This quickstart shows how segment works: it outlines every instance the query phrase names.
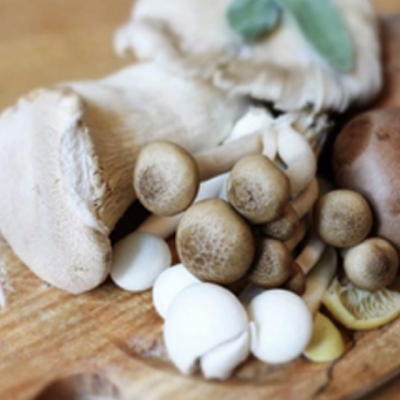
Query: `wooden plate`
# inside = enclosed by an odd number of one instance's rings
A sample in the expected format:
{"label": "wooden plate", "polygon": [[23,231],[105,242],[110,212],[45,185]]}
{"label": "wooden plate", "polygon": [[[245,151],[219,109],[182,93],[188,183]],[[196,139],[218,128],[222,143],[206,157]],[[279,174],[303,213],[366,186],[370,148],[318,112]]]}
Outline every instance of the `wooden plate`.
{"label": "wooden plate", "polygon": [[[284,367],[271,367],[251,360],[238,370],[234,378],[222,383],[206,381],[199,377],[183,377],[166,360],[161,335],[161,321],[152,308],[150,293],[132,294],[121,291],[109,282],[93,292],[78,296],[72,296],[50,287],[38,279],[3,245],[1,255],[0,279],[6,294],[6,308],[0,312],[0,396],[1,400],[54,399],[82,399],[97,393],[108,399],[211,399],[325,399],[356,398],[385,382],[400,371],[400,320],[378,330],[361,334],[348,335],[350,349],[340,361],[330,364],[313,364],[301,359]],[[35,0],[28,1],[0,0],[0,77],[1,81],[0,108],[12,104],[18,96],[37,86],[46,86],[61,80],[90,78],[100,76],[124,64],[113,55],[110,44],[113,28],[127,18],[131,0],[84,0]]]}

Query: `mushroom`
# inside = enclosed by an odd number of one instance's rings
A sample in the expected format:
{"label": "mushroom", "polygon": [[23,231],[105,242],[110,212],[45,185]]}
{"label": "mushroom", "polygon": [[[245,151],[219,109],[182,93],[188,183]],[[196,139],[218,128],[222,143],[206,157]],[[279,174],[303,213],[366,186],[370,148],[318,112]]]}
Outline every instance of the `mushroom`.
{"label": "mushroom", "polygon": [[261,139],[256,134],[229,143],[193,157],[179,146],[175,144],[164,142],[150,143],[139,152],[134,170],[134,184],[135,192],[142,203],[147,209],[157,215],[168,216],[179,213],[188,208],[193,201],[198,189],[200,182],[229,171],[238,159],[246,155],[260,153],[262,149]]}
{"label": "mushroom", "polygon": [[135,292],[145,291],[151,288],[162,271],[171,266],[172,256],[167,243],[161,240],[156,236],[151,234],[139,232],[134,232],[123,239],[115,245],[113,255],[110,274],[111,278],[116,285],[125,290]]}
{"label": "mushroom", "polygon": [[372,228],[373,218],[369,205],[363,196],[353,191],[347,190],[334,190],[319,198],[315,208],[315,229],[324,242],[335,247],[349,247],[359,243],[366,238]]}
{"label": "mushroom", "polygon": [[226,97],[209,85],[171,75],[154,65],[147,63],[130,67],[102,80],[65,84],[56,88],[39,90],[19,100],[17,104],[3,113],[0,118],[0,188],[2,195],[0,201],[0,230],[18,257],[38,276],[53,285],[73,293],[79,293],[94,288],[105,279],[109,271],[111,259],[111,245],[108,236],[118,220],[135,199],[131,175],[137,153],[142,145],[154,139],[175,141],[192,152],[198,152],[215,146],[226,137],[243,110],[243,101]]}
{"label": "mushroom", "polygon": [[327,246],[318,262],[306,278],[306,290],[302,297],[312,314],[315,315],[320,307],[322,299],[325,293],[336,274],[338,261],[336,251],[331,247]]}
{"label": "mushroom", "polygon": [[288,203],[290,196],[290,191],[288,179],[268,158],[262,155],[246,156],[236,163],[229,176],[227,193],[230,204],[243,216],[251,222],[257,224],[264,224],[278,218],[282,213]]}
{"label": "mushroom", "polygon": [[282,286],[282,288],[291,291],[300,296],[303,295],[306,289],[306,279],[305,275],[303,271],[296,261],[295,261],[293,262],[292,263],[292,275]]}
{"label": "mushroom", "polygon": [[300,268],[306,276],[316,264],[320,258],[322,254],[325,249],[326,245],[314,231],[312,233],[306,244],[296,259],[296,263]]}
{"label": "mushroom", "polygon": [[133,178],[135,193],[139,200],[145,208],[157,215],[166,216],[177,214],[185,210],[193,201],[197,193],[199,185],[199,173],[196,162],[192,156],[179,145],[167,142],[156,141],[150,143],[142,148],[138,155],[134,169],[134,180]]}
{"label": "mushroom", "polygon": [[279,364],[292,361],[303,353],[311,339],[313,322],[311,313],[302,298],[293,293],[286,290],[278,289],[273,289],[264,292],[256,296],[250,303],[248,309],[250,321],[251,343],[251,352],[257,358],[265,362],[272,364]]}
{"label": "mushroom", "polygon": [[384,239],[375,237],[367,239],[355,246],[345,250],[343,266],[348,279],[356,286],[362,289],[373,291],[381,289],[389,285],[393,280],[397,273],[399,265],[399,258],[396,250],[391,243]]}
{"label": "mushroom", "polygon": [[173,301],[180,292],[190,285],[200,283],[202,282],[189,272],[181,263],[163,271],[157,278],[154,284],[152,294],[153,303],[156,310],[161,317],[165,319],[168,310]]}
{"label": "mushroom", "polygon": [[268,223],[262,226],[261,229],[264,234],[279,240],[287,240],[292,237],[299,225],[300,219],[304,217],[307,213],[311,211],[314,204],[318,196],[318,183],[316,177],[309,185],[309,186],[287,205],[283,213],[279,218]]}
{"label": "mushroom", "polygon": [[397,172],[400,167],[400,160],[398,156],[400,145],[400,115],[397,108],[376,110],[361,114],[356,117],[348,123],[338,136],[335,142],[333,150],[333,168],[335,181],[339,188],[354,190],[365,196],[372,208],[374,214],[376,227],[376,234],[390,241],[400,252],[400,232],[398,228],[400,221],[399,202],[400,180]]}
{"label": "mushroom", "polygon": [[254,256],[254,240],[251,230],[244,220],[223,200],[215,198],[202,201],[193,205],[186,211],[179,224],[176,235],[177,250],[181,261],[190,272],[201,280],[223,284],[230,284],[240,279],[250,267]]}
{"label": "mushroom", "polygon": [[288,280],[293,273],[293,261],[292,252],[304,236],[306,231],[304,223],[300,225],[295,234],[290,240],[283,242],[274,239],[264,238],[259,242],[256,248],[256,256],[253,264],[247,275],[249,282],[264,288],[269,288],[278,287]]}
{"label": "mushroom", "polygon": [[116,34],[115,46],[120,54],[132,48],[140,60],[152,59],[166,67],[185,76],[189,75],[209,81],[232,94],[244,95],[271,103],[279,110],[299,110],[311,107],[317,110],[344,111],[349,105],[366,103],[377,94],[381,86],[380,44],[376,17],[372,5],[364,0],[334,0],[332,6],[333,12],[339,11],[339,26],[334,27],[347,39],[345,45],[339,41],[341,48],[348,46],[353,57],[352,67],[345,71],[339,71],[320,56],[300,33],[299,26],[291,15],[284,14],[279,26],[274,29],[273,34],[266,34],[253,41],[247,41],[231,29],[226,20],[227,9],[233,0],[215,0],[211,9],[203,0],[141,0],[135,3],[130,22],[124,25]]}
{"label": "mushroom", "polygon": [[289,203],[285,208],[282,215],[279,218],[261,226],[261,230],[263,234],[269,237],[279,240],[287,240],[292,237],[294,233],[297,229],[300,223],[299,217],[292,205]]}
{"label": "mushroom", "polygon": [[248,357],[249,347],[248,319],[244,308],[235,296],[229,291],[217,285],[208,283],[199,283],[201,284],[190,285],[179,293],[172,302],[166,314],[164,328],[164,339],[168,355],[173,363],[182,373],[187,374],[193,373],[199,365],[206,378],[225,379],[231,374],[233,369]]}
{"label": "mushroom", "polygon": [[317,167],[316,157],[310,144],[304,136],[284,121],[281,125],[278,135],[278,153],[286,168],[284,170],[289,180],[291,193],[293,195],[299,194],[301,192],[310,184],[316,175]]}

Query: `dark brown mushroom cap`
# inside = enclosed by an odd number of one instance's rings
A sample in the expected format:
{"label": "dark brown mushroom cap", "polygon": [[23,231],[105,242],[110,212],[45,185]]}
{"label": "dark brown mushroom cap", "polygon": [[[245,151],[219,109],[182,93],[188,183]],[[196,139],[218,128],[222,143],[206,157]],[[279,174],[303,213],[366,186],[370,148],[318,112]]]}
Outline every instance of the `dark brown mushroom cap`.
{"label": "dark brown mushroom cap", "polygon": [[289,201],[290,197],[290,184],[288,179],[285,174],[281,171],[266,157],[262,155],[246,156],[236,163],[229,176],[227,193],[229,201],[232,205],[240,214],[251,222],[257,224],[264,224],[280,217]]}
{"label": "dark brown mushroom cap", "polygon": [[300,223],[299,217],[293,207],[289,203],[286,207],[282,215],[277,219],[266,224],[261,227],[262,232],[267,236],[276,239],[284,241],[290,239],[298,228]]}
{"label": "dark brown mushroom cap", "polygon": [[362,194],[370,203],[374,213],[376,229],[376,234],[389,240],[400,250],[400,190],[400,109],[383,109],[362,114],[353,119],[342,131],[335,142],[333,154],[333,166],[335,181],[338,187],[352,189]]}
{"label": "dark brown mushroom cap", "polygon": [[235,282],[245,275],[253,260],[254,254],[254,241],[252,231],[245,221],[235,212],[229,204],[217,198],[202,201],[193,205],[186,211],[177,228],[176,240],[178,253],[181,261],[190,272],[203,281],[213,282],[221,284],[229,284]]}
{"label": "dark brown mushroom cap", "polygon": [[371,229],[373,220],[372,213],[368,203],[363,196],[356,192],[349,190],[335,190],[326,194],[319,199],[315,207],[315,228],[318,234],[324,242],[334,247],[348,247],[356,245],[366,238]]}
{"label": "dark brown mushroom cap", "polygon": [[282,285],[290,276],[292,272],[291,264],[293,260],[290,252],[283,242],[273,239],[261,239],[257,245],[256,257],[253,265],[248,274],[248,280],[252,283],[265,288],[273,288]]}
{"label": "dark brown mushroom cap", "polygon": [[199,188],[199,173],[197,165],[192,155],[180,146],[172,143],[161,141],[156,141],[147,145],[139,152],[134,170],[134,177],[133,179],[135,192],[139,200],[143,206],[156,215],[169,216],[180,213],[189,207],[194,200]]}
{"label": "dark brown mushroom cap", "polygon": [[355,285],[363,289],[373,291],[381,289],[387,286],[392,282],[396,275],[398,270],[399,258],[396,249],[386,240],[379,238],[370,238],[355,246],[347,251],[344,258],[344,269],[349,280]]}

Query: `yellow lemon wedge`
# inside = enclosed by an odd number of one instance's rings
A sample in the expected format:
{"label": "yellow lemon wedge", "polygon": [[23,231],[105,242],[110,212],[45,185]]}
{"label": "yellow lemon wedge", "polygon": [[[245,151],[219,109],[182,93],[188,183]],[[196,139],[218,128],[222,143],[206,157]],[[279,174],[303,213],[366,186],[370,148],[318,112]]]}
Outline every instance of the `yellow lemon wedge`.
{"label": "yellow lemon wedge", "polygon": [[313,333],[309,344],[303,354],[305,357],[314,362],[331,362],[339,358],[345,351],[345,344],[340,332],[330,319],[320,313],[317,313],[314,320]]}
{"label": "yellow lemon wedge", "polygon": [[383,289],[371,292],[357,288],[350,283],[345,285],[341,285],[336,277],[326,292],[323,298],[323,303],[332,315],[337,321],[346,327],[353,330],[366,330],[375,328],[386,324],[396,318],[400,313],[400,293],[389,289]]}

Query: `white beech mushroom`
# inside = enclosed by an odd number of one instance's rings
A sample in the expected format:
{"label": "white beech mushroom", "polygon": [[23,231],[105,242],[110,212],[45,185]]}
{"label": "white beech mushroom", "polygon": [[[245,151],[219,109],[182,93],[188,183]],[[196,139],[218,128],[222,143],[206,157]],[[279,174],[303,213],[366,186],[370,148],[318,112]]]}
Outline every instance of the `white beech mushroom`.
{"label": "white beech mushroom", "polygon": [[290,191],[289,182],[285,174],[281,171],[266,157],[262,155],[245,156],[235,164],[229,176],[227,193],[230,204],[246,219],[255,224],[264,224],[278,218],[282,213],[290,198]]}
{"label": "white beech mushroom", "polygon": [[134,171],[134,188],[138,198],[147,209],[157,215],[168,216],[182,212],[191,205],[198,190],[200,182],[229,171],[238,160],[245,156],[262,153],[262,142],[258,134],[239,139],[194,156],[177,145],[166,142],[153,142],[142,148],[138,155]]}
{"label": "white beech mushroom", "polygon": [[252,264],[254,253],[254,240],[250,227],[224,200],[216,198],[202,201],[193,205],[186,211],[177,228],[176,239],[178,254],[181,261],[190,272],[201,280],[223,284],[230,284],[243,277]]}
{"label": "white beech mushroom", "polygon": [[125,69],[103,80],[71,83],[52,89],[39,90],[19,100],[17,104],[3,113],[0,118],[0,230],[18,257],[38,276],[53,285],[73,293],[79,293],[93,288],[102,282],[108,274],[111,260],[111,245],[108,237],[116,222],[135,199],[131,176],[137,153],[143,144],[156,139],[174,141],[194,153],[214,147],[227,137],[243,110],[242,100],[229,99],[209,85],[170,75],[153,64],[142,64]]}
{"label": "white beech mushroom", "polygon": [[169,307],[165,318],[164,331],[164,339],[168,355],[176,367],[184,374],[191,374],[199,367],[206,378],[226,379],[236,367],[248,357],[249,351],[249,343],[248,320],[246,311],[237,298],[229,291],[217,285],[208,283],[202,283],[188,286],[176,296]]}
{"label": "white beech mushroom", "polygon": [[130,21],[116,33],[115,46],[120,54],[132,49],[140,60],[152,59],[168,68],[211,81],[217,86],[234,94],[246,95],[273,103],[275,108],[283,110],[300,110],[310,106],[317,110],[344,111],[351,103],[363,104],[375,96],[381,87],[380,46],[377,21],[372,5],[366,0],[334,0],[333,5],[337,7],[343,19],[340,34],[348,35],[353,57],[351,68],[339,72],[319,55],[301,33],[293,18],[284,14],[273,34],[265,35],[258,40],[246,42],[237,33],[230,29],[226,20],[227,10],[233,0],[215,0],[212,7],[201,0],[140,0],[135,4]]}
{"label": "white beech mushroom", "polygon": [[335,247],[349,247],[357,244],[366,238],[372,228],[373,218],[371,209],[368,203],[362,195],[354,191],[348,190],[333,190],[319,198],[315,207],[315,215],[314,224],[316,231],[325,243]]}
{"label": "white beech mushroom", "polygon": [[161,317],[165,319],[169,307],[177,295],[188,286],[194,284],[200,283],[202,282],[189,272],[181,263],[163,271],[157,278],[154,284],[152,294],[153,303],[156,310]]}
{"label": "white beech mushroom", "polygon": [[116,285],[125,290],[136,292],[143,291],[151,288],[160,273],[171,265],[172,257],[170,250],[166,242],[161,240],[156,236],[151,234],[139,232],[133,232],[117,243],[114,248],[112,259],[112,265],[110,273],[111,278]]}
{"label": "white beech mushroom", "polygon": [[351,282],[359,288],[371,291],[375,291],[383,288],[387,286],[392,282],[396,275],[399,267],[399,259],[397,251],[391,243],[384,239],[375,237],[367,239],[357,245],[345,250],[343,264],[346,275]]}
{"label": "white beech mushroom", "polygon": [[273,289],[264,292],[258,295],[251,300],[248,309],[250,322],[251,342],[251,352],[257,358],[265,362],[273,364],[279,364],[289,362],[301,355],[306,348],[311,338],[312,332],[312,316],[310,312],[302,298],[293,293],[286,290],[278,289]]}

